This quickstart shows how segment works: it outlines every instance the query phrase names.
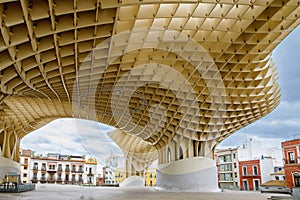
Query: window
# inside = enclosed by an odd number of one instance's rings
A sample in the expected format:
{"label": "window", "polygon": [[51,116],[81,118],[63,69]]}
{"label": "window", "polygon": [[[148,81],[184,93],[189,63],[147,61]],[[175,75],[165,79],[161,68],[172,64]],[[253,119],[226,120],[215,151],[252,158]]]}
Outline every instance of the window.
{"label": "window", "polygon": [[34,170],[38,169],[38,163],[34,163],[33,169],[36,169]]}
{"label": "window", "polygon": [[246,192],[248,189],[248,181],[247,180],[243,180],[243,188]]}
{"label": "window", "polygon": [[232,165],[230,164],[224,164],[226,165],[222,164],[224,165],[220,165],[219,170],[222,171],[232,171]]}
{"label": "window", "polygon": [[89,170],[89,174],[92,174],[92,168],[90,166]]}
{"label": "window", "polygon": [[258,170],[257,166],[253,166],[253,175],[258,175]]}
{"label": "window", "polygon": [[293,173],[294,181],[294,185],[295,187],[299,187],[300,185],[300,174],[299,173],[295,173],[294,175]]}
{"label": "window", "polygon": [[234,164],[234,168],[236,169],[237,168],[237,164],[235,162]]}
{"label": "window", "polygon": [[233,155],[233,159],[236,159],[236,154],[234,153]]}
{"label": "window", "polygon": [[219,163],[223,163],[224,161],[224,156],[219,156]]}
{"label": "window", "polygon": [[226,155],[225,158],[225,162],[231,162],[232,160],[232,159],[231,155]]}
{"label": "window", "polygon": [[227,162],[232,162],[232,158],[231,155],[224,155],[219,157],[219,161],[220,163]]}
{"label": "window", "polygon": [[72,178],[73,183],[75,180],[75,175],[73,173]]}
{"label": "window", "polygon": [[180,145],[179,151],[179,155],[180,157],[179,158],[180,160],[183,159],[183,151],[181,146]]}
{"label": "window", "polygon": [[294,152],[289,152],[288,155],[289,159],[289,163],[295,163],[295,161]]}
{"label": "window", "polygon": [[228,181],[232,181],[232,174],[230,173],[225,173],[225,180]]}
{"label": "window", "polygon": [[259,181],[260,180],[254,180],[254,190],[258,191],[260,186]]}
{"label": "window", "polygon": [[275,180],[279,180],[279,177],[277,176],[275,176]]}
{"label": "window", "polygon": [[28,158],[25,158],[25,159],[24,163],[27,164],[28,164]]}
{"label": "window", "polygon": [[243,174],[244,176],[247,175],[247,167],[243,167]]}
{"label": "window", "polygon": [[286,180],[285,176],[283,176],[282,179],[285,180]]}
{"label": "window", "polygon": [[168,147],[167,158],[167,162],[171,162],[171,154],[170,147]]}
{"label": "window", "polygon": [[29,168],[26,166],[24,166],[24,170],[27,170]]}
{"label": "window", "polygon": [[27,173],[25,173],[24,172],[23,177],[27,177]]}

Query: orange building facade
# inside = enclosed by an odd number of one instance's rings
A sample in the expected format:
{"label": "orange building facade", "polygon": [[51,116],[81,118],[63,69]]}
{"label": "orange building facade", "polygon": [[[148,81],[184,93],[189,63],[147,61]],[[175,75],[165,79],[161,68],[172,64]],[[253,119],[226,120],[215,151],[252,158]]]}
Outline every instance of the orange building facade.
{"label": "orange building facade", "polygon": [[300,139],[295,139],[290,141],[282,142],[281,145],[283,150],[284,168],[285,170],[286,184],[291,190],[294,187],[300,187],[300,152],[299,154],[300,146]]}
{"label": "orange building facade", "polygon": [[259,188],[261,183],[261,181],[260,161],[261,160],[256,160],[240,161],[239,164],[240,183],[240,189],[243,190],[255,191],[260,189]]}

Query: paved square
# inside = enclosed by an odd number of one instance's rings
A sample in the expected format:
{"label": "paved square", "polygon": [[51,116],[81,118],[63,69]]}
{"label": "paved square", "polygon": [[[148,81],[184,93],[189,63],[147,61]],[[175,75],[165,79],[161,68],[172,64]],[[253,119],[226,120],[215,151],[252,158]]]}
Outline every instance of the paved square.
{"label": "paved square", "polygon": [[153,200],[218,200],[266,200],[272,196],[288,196],[290,195],[279,194],[275,194],[255,192],[233,191],[227,191],[216,193],[195,193],[173,192],[160,191],[155,188],[148,187],[144,188],[119,188],[97,187],[85,187],[81,186],[61,185],[43,185],[40,184],[36,185],[36,190],[22,193],[11,194],[0,193],[0,200],[65,200],[69,199],[75,200],[79,199],[80,200],[142,200],[146,199]]}

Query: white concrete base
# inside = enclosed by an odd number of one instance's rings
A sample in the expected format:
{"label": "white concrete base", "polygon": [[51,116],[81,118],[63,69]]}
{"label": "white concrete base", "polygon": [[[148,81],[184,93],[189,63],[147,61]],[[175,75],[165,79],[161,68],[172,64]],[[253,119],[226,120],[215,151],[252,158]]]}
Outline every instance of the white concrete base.
{"label": "white concrete base", "polygon": [[145,180],[142,177],[138,176],[131,176],[127,178],[120,184],[120,187],[143,187],[144,185]]}
{"label": "white concrete base", "polygon": [[20,168],[20,164],[14,161],[4,157],[0,157],[0,182],[1,182],[7,173],[8,172],[15,172],[19,174],[21,173]]}
{"label": "white concrete base", "polygon": [[218,187],[217,169],[215,161],[209,158],[201,157],[190,158],[181,160],[158,166],[157,173],[157,188],[159,189],[175,191],[186,192],[219,192],[220,190]]}

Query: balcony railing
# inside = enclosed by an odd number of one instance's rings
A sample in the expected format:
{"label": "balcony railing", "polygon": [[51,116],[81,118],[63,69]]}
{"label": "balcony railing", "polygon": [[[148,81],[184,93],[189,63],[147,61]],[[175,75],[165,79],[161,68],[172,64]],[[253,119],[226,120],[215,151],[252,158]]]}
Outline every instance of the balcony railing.
{"label": "balcony railing", "polygon": [[50,183],[54,183],[55,181],[55,179],[48,179],[48,181],[46,182]]}
{"label": "balcony railing", "polygon": [[34,183],[37,183],[38,179],[35,177],[33,177],[31,181]]}
{"label": "balcony railing", "polygon": [[42,171],[46,171],[46,167],[42,167],[41,169]]}
{"label": "balcony railing", "polygon": [[38,166],[33,166],[33,170],[38,170]]}
{"label": "balcony railing", "polygon": [[248,174],[242,174],[242,176],[260,176],[260,174],[246,173]]}
{"label": "balcony railing", "polygon": [[46,171],[51,172],[56,172],[56,170],[52,168],[50,168]]}
{"label": "balcony railing", "polygon": [[69,168],[65,168],[65,172],[69,172],[71,170]]}

